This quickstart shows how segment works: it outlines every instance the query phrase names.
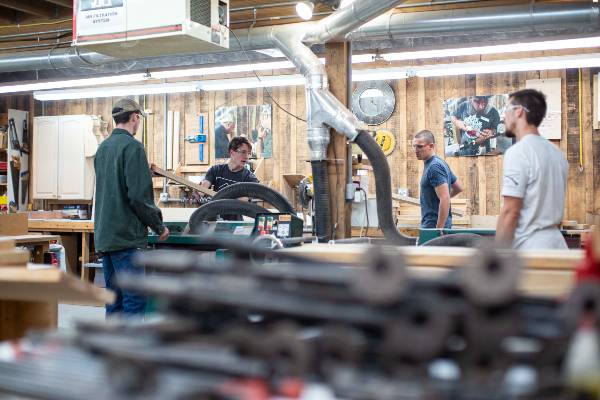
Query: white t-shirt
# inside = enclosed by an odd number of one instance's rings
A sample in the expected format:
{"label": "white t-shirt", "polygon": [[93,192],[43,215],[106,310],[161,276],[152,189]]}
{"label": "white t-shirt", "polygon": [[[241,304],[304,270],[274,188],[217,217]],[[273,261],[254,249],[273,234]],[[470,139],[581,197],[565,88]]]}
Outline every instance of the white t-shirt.
{"label": "white t-shirt", "polygon": [[513,242],[513,248],[526,249],[540,249],[567,248],[565,241],[558,227],[562,221],[567,183],[568,171],[568,163],[565,157],[559,149],[542,136],[533,134],[529,134],[507,150],[504,159],[504,166],[502,196],[511,196],[523,199],[523,205],[517,225]]}

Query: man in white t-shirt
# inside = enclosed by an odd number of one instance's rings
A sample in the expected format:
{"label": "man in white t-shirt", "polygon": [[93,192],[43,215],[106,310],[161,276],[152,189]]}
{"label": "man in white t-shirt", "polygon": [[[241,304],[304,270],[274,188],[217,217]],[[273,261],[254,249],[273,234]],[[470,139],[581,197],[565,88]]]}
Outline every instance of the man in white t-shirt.
{"label": "man in white t-shirt", "polygon": [[565,241],[559,229],[563,214],[568,174],[568,164],[566,158],[556,146],[540,135],[538,128],[544,118],[547,108],[545,97],[541,92],[531,89],[526,89],[511,94],[505,113],[506,137],[517,137],[517,143],[508,149],[504,157],[503,188],[502,187],[503,204],[498,220],[496,234],[496,243],[507,246],[511,244],[514,249],[562,249],[567,248]]}

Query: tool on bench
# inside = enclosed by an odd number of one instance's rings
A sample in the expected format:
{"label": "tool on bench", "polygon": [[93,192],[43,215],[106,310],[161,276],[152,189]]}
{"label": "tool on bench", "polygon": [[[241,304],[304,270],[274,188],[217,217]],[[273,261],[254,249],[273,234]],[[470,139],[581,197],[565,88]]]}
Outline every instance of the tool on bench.
{"label": "tool on bench", "polygon": [[151,164],[150,168],[152,172],[156,175],[164,177],[186,186],[191,188],[199,192],[213,197],[216,193],[215,191],[205,188],[186,179],[164,170],[160,168],[153,164]]}

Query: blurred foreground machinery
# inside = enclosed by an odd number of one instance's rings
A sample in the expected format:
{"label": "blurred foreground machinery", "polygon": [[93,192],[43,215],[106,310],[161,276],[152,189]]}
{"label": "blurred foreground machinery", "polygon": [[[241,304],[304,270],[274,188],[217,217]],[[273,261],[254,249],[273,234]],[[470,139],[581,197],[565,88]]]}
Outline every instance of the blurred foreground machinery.
{"label": "blurred foreground machinery", "polygon": [[436,276],[411,276],[394,247],[372,247],[359,266],[324,263],[224,239],[214,239],[230,249],[230,256],[223,262],[209,261],[199,253],[188,251],[158,251],[145,253],[138,261],[151,271],[145,278],[123,277],[120,284],[155,298],[162,318],[145,321],[109,320],[106,324],[81,322],[73,335],[48,335],[38,338],[38,344],[11,362],[0,362],[0,390],[33,398],[54,399],[263,399],[278,397],[318,399],[572,399],[595,389],[582,382],[575,391],[566,384],[595,371],[587,366],[599,357],[587,348],[587,365],[577,365],[578,356],[572,354],[583,325],[596,332],[600,310],[600,284],[591,282],[579,285],[564,303],[551,299],[523,296],[518,293],[520,262],[513,252],[484,249],[470,264]]}

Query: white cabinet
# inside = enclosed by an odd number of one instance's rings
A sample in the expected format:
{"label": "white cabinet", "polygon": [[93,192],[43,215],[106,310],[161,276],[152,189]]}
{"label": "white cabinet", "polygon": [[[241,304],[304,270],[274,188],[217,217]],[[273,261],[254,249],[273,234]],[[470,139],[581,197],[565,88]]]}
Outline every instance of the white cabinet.
{"label": "white cabinet", "polygon": [[97,146],[97,142],[93,132],[93,117],[85,115],[67,115],[64,116],[35,117],[33,135],[33,162],[32,166],[33,178],[33,198],[42,199],[91,200],[93,196],[94,178],[93,159]]}

